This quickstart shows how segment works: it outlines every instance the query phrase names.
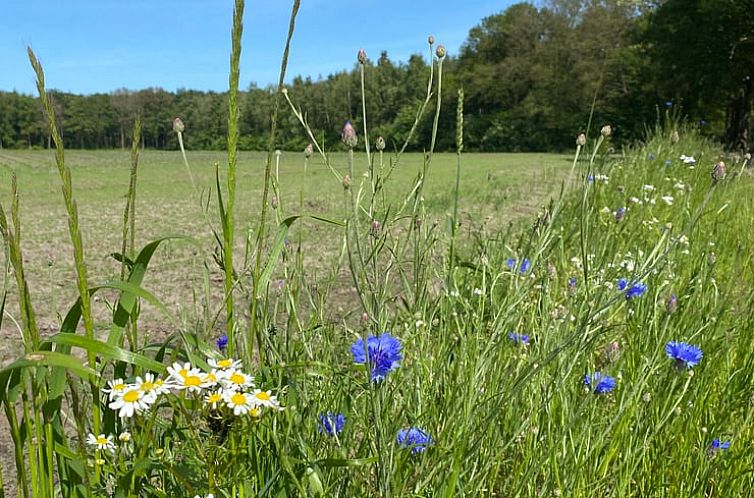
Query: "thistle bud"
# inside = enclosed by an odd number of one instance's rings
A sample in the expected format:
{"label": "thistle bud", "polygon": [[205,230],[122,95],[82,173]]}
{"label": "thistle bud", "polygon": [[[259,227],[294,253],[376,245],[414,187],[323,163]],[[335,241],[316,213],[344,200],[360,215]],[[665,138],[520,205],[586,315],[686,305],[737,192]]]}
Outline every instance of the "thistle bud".
{"label": "thistle bud", "polygon": [[724,161],[720,161],[715,164],[712,170],[711,175],[713,182],[717,182],[725,178],[726,174],[726,167]]}
{"label": "thistle bud", "polygon": [[435,37],[434,36],[430,34],[428,37],[428,44],[430,45],[434,45],[435,41]]}
{"label": "thistle bud", "polygon": [[274,153],[275,153],[276,158],[278,158],[279,159],[282,154],[282,151],[280,149],[276,149]]}
{"label": "thistle bud", "polygon": [[586,136],[584,133],[580,133],[578,136],[576,141],[577,145],[582,147],[586,145]]}
{"label": "thistle bud", "polygon": [[673,314],[677,309],[678,304],[677,300],[677,296],[674,294],[672,294],[666,299],[665,304],[666,312],[669,314]]}
{"label": "thistle bud", "polygon": [[436,56],[440,59],[444,58],[446,55],[446,49],[443,44],[439,44],[437,47],[436,52]]}
{"label": "thistle bud", "polygon": [[371,231],[373,235],[377,236],[381,230],[381,225],[380,221],[375,219],[372,223],[371,226]]}
{"label": "thistle bud", "polygon": [[612,129],[610,125],[606,125],[602,127],[601,132],[602,136],[606,138],[610,136],[612,133]]}
{"label": "thistle bud", "polygon": [[307,159],[312,157],[313,153],[313,147],[311,143],[309,143],[306,147],[304,151],[304,154]]}
{"label": "thistle bud", "polygon": [[181,133],[185,130],[185,126],[181,119],[177,117],[173,121],[173,131],[177,133]]}
{"label": "thistle bud", "polygon": [[376,141],[375,147],[378,151],[382,152],[385,148],[386,144],[384,138],[381,136],[379,136]]}
{"label": "thistle bud", "polygon": [[357,58],[358,62],[363,65],[366,64],[367,60],[367,55],[364,49],[362,48],[358,50]]}
{"label": "thistle bud", "polygon": [[351,184],[351,179],[350,175],[345,175],[342,180],[342,184],[344,189],[347,190],[350,188]]}
{"label": "thistle bud", "polygon": [[355,130],[353,126],[350,121],[346,121],[341,133],[341,138],[343,142],[347,147],[352,148],[356,146],[358,142],[358,138]]}
{"label": "thistle bud", "polygon": [[673,144],[674,144],[678,143],[680,139],[679,134],[677,130],[674,130],[671,134],[670,139]]}

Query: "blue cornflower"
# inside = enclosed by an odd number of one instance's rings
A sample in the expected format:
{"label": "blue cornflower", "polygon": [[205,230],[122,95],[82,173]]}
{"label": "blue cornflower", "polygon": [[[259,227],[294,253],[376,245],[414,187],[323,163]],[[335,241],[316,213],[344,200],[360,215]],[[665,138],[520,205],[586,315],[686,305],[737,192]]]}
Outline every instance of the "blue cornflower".
{"label": "blue cornflower", "polygon": [[568,285],[570,289],[575,289],[577,286],[577,278],[575,277],[570,277],[568,281]]}
{"label": "blue cornflower", "polygon": [[412,454],[420,453],[426,450],[427,446],[431,446],[433,443],[431,436],[425,431],[416,427],[412,427],[408,429],[402,429],[398,431],[396,440],[400,447],[410,449]]}
{"label": "blue cornflower", "polygon": [[595,372],[592,374],[586,374],[583,381],[585,386],[590,387],[590,388],[594,394],[603,394],[611,392],[616,387],[616,382],[614,378],[600,372]]}
{"label": "blue cornflower", "polygon": [[719,451],[729,449],[731,443],[728,441],[722,441],[718,438],[714,438],[710,446],[708,451],[710,455],[714,455]]}
{"label": "blue cornflower", "polygon": [[621,277],[617,283],[617,286],[620,291],[625,290],[628,284],[628,283],[627,279]]}
{"label": "blue cornflower", "polygon": [[615,211],[614,215],[616,222],[620,222],[623,218],[626,212],[626,208],[624,207],[620,207]]}
{"label": "blue cornflower", "polygon": [[707,121],[703,118],[701,119],[700,119],[699,123],[702,127],[706,125],[707,123]]}
{"label": "blue cornflower", "polygon": [[681,342],[671,341],[666,344],[665,350],[668,357],[676,361],[676,365],[680,368],[684,366],[691,368],[699,363],[703,356],[702,351],[696,346]]}
{"label": "blue cornflower", "polygon": [[319,421],[318,428],[318,432],[333,436],[342,432],[344,428],[346,421],[345,415],[341,413],[327,412],[328,413],[323,413],[318,416]]}
{"label": "blue cornflower", "polygon": [[354,358],[354,362],[358,364],[367,364],[372,369],[370,378],[374,381],[381,381],[390,371],[399,367],[399,363],[402,358],[401,350],[402,346],[400,340],[387,333],[384,333],[379,336],[369,336],[365,345],[364,341],[361,337],[352,345],[351,350]]}
{"label": "blue cornflower", "polygon": [[640,282],[634,282],[628,288],[625,292],[625,296],[628,301],[633,298],[642,296],[647,289],[646,285]]}
{"label": "blue cornflower", "polygon": [[665,106],[669,108],[673,106],[673,102],[671,101],[666,101]]}
{"label": "blue cornflower", "polygon": [[530,260],[528,258],[524,258],[524,259],[521,264],[520,271],[521,274],[527,273],[531,266]]}
{"label": "blue cornflower", "polygon": [[594,175],[590,174],[587,178],[588,182],[594,182]]}
{"label": "blue cornflower", "polygon": [[519,345],[528,346],[530,339],[529,335],[524,334],[520,334],[513,332],[509,332],[508,335],[509,340],[514,344],[518,346]]}
{"label": "blue cornflower", "polygon": [[224,334],[222,335],[216,339],[216,345],[218,349],[223,350],[227,347],[228,341],[228,336]]}
{"label": "blue cornflower", "polygon": [[531,266],[531,262],[528,258],[524,258],[519,269],[518,261],[514,258],[508,258],[506,261],[506,266],[511,270],[516,270],[518,267],[521,274],[527,273]]}

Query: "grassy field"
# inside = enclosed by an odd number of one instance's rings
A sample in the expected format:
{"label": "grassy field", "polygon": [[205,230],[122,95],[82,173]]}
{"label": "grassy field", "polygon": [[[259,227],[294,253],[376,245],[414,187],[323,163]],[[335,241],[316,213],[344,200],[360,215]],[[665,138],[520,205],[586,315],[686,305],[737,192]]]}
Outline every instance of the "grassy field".
{"label": "grassy field", "polygon": [[[226,152],[188,152],[188,156],[197,190],[193,188],[179,152],[159,152],[147,150],[140,153],[137,193],[137,247],[165,235],[180,235],[195,238],[203,249],[179,241],[162,246],[144,285],[166,303],[176,315],[186,317],[197,314],[200,307],[195,295],[202,293],[204,263],[210,265],[212,286],[220,288],[219,270],[209,257],[213,249],[212,226],[217,230],[220,224],[213,199],[206,217],[202,208],[209,194],[214,195],[214,164],[219,162],[222,171],[228,161]],[[57,330],[60,320],[76,297],[72,256],[57,171],[51,151],[20,151],[0,150],[0,199],[6,207],[10,205],[10,174],[16,172],[19,186],[24,257],[41,328],[49,333]],[[463,157],[460,203],[462,227],[466,232],[486,230],[493,231],[538,209],[557,188],[570,167],[571,157],[549,154],[468,154]],[[103,282],[119,277],[120,265],[107,255],[120,251],[121,230],[130,170],[130,157],[127,151],[73,151],[67,151],[66,157],[72,173],[92,283]],[[303,212],[342,220],[343,187],[315,155],[304,176],[304,153],[283,152],[277,170],[281,192],[278,207],[286,216]],[[240,234],[257,228],[266,153],[240,153],[238,174],[237,225]],[[456,163],[455,154],[435,154],[424,193],[428,221],[444,224],[451,208]],[[291,238],[303,237],[308,270],[313,273],[323,270],[340,248],[340,232],[316,222],[304,222],[294,227]],[[423,163],[423,154],[405,154],[387,184],[388,201],[397,206],[402,203]],[[20,351],[18,332],[11,319],[3,322],[4,345],[2,356],[3,364]],[[148,307],[144,310],[146,329],[162,330],[166,323]],[[98,301],[96,317],[104,324],[109,318],[108,302]],[[365,155],[356,153],[356,186],[363,179]],[[331,163],[342,171],[346,170],[346,154],[333,154]],[[7,310],[17,310],[12,287]],[[242,253],[244,234],[236,241]],[[304,209],[299,206],[303,194]]]}

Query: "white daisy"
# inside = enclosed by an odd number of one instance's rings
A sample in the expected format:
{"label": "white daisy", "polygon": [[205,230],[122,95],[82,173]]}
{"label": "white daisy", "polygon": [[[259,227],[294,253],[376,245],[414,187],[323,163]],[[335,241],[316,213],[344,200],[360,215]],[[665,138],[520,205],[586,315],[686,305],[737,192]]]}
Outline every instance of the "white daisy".
{"label": "white daisy", "polygon": [[144,393],[145,398],[151,398],[154,402],[158,395],[168,392],[169,386],[165,382],[155,378],[154,374],[150,373],[146,373],[143,379],[141,377],[137,377],[134,385]]}
{"label": "white daisy", "polygon": [[222,378],[221,381],[226,388],[232,390],[242,390],[243,388],[252,387],[254,379],[253,376],[246,374],[240,370],[234,369],[232,370],[228,370]]}
{"label": "white daisy", "polygon": [[213,387],[219,383],[226,375],[226,371],[218,370],[213,368],[211,372],[205,374],[204,379],[207,384],[209,384],[208,387]]}
{"label": "white daisy", "polygon": [[252,396],[254,405],[259,407],[263,406],[274,409],[280,409],[280,405],[275,395],[271,395],[271,391],[263,391],[259,389],[255,389],[251,396]]}
{"label": "white daisy", "polygon": [[102,392],[109,394],[109,400],[112,401],[115,397],[121,393],[127,388],[127,384],[120,378],[108,381],[108,388],[103,388]]}
{"label": "white daisy", "polygon": [[229,390],[223,392],[223,398],[229,408],[233,409],[233,412],[236,416],[248,413],[254,407],[252,396],[246,393]]}
{"label": "white daisy", "polygon": [[218,404],[224,401],[222,390],[221,391],[213,392],[205,396],[204,401],[205,405],[209,406],[212,410],[216,410],[218,408]]}
{"label": "white daisy", "polygon": [[176,362],[172,367],[168,367],[173,387],[180,390],[186,389],[190,392],[199,392],[203,389],[209,387],[211,384],[199,368],[192,368],[190,364],[186,363],[182,365]]}
{"label": "white daisy", "polygon": [[137,412],[146,409],[150,406],[151,402],[144,397],[144,393],[135,386],[129,386],[126,390],[119,394],[112,403],[109,404],[109,408],[115,410],[119,410],[119,417],[131,417]]}
{"label": "white daisy", "polygon": [[93,435],[95,434],[90,433],[86,439],[86,443],[91,446],[96,448],[98,450],[103,450],[114,451],[115,448],[112,435],[105,436],[103,433],[97,436]]}
{"label": "white daisy", "polygon": [[225,370],[236,369],[241,366],[241,360],[233,360],[232,358],[228,358],[217,360],[210,358],[207,363],[212,367],[221,370]]}

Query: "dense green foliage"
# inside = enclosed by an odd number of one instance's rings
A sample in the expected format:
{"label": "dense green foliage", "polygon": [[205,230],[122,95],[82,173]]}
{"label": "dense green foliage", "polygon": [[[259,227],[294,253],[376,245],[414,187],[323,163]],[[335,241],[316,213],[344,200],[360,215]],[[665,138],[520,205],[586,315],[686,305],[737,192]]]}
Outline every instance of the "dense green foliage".
{"label": "dense green foliage", "polygon": [[[461,52],[445,60],[445,101],[451,104],[457,87],[466,89],[467,149],[485,151],[548,151],[569,149],[577,132],[611,122],[618,145],[644,136],[644,123],[654,121],[658,107],[671,103],[689,120],[706,123],[706,134],[725,141],[737,150],[748,149],[753,97],[754,18],[749,14],[750,3],[731,0],[668,0],[663,2],[603,0],[553,0],[540,8],[523,2],[488,17],[471,30]],[[138,91],[119,90],[112,93],[83,96],[59,93],[53,95],[66,145],[75,148],[126,148],[134,115],[142,114],[144,147],[174,149],[178,146],[170,123],[178,115],[187,124],[186,143],[190,149],[223,149],[227,132],[227,93],[180,90],[174,93],[157,88]],[[412,126],[422,94],[421,83],[428,72],[427,58],[417,54],[398,64],[384,51],[367,64],[368,110],[375,135],[384,135],[390,151]],[[331,146],[337,146],[341,126],[349,118],[360,128],[358,67],[316,80],[297,76],[290,84],[290,94],[303,104],[310,126]],[[47,147],[49,143],[39,105],[33,97],[0,91],[0,148]],[[251,85],[240,96],[240,148],[260,151],[267,146],[274,90]],[[307,142],[290,110],[283,108],[277,147],[292,150],[302,149]],[[432,127],[432,113],[427,112],[409,148],[417,150],[427,143]],[[441,121],[438,150],[453,149],[452,117]]]}

